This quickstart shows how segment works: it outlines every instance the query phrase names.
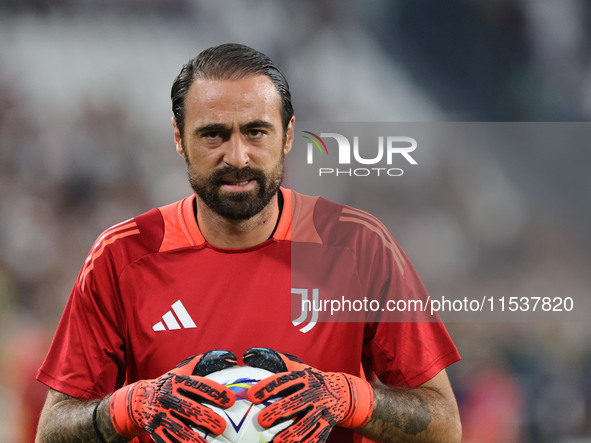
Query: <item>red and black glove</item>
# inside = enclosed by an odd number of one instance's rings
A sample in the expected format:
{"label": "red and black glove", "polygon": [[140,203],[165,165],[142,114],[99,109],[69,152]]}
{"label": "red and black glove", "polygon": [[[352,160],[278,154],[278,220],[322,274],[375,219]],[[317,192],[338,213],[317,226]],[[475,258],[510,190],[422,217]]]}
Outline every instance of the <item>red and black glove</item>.
{"label": "red and black glove", "polygon": [[225,408],[232,406],[236,398],[233,392],[219,383],[205,378],[207,374],[236,365],[236,357],[232,352],[215,350],[186,359],[171,371],[154,380],[142,380],[115,391],[110,400],[110,412],[114,428],[122,436],[130,439],[146,431],[150,433],[156,442],[190,442],[207,443],[192,428],[202,427],[217,435],[221,434],[225,429],[226,421],[203,403],[209,403]]}
{"label": "red and black glove", "polygon": [[245,352],[243,359],[246,364],[268,370],[277,374],[258,382],[248,390],[248,399],[256,404],[277,397],[281,398],[261,411],[258,416],[259,425],[269,427],[277,422],[291,419],[295,422],[272,439],[274,443],[294,442],[325,442],[333,427],[337,425],[348,428],[358,428],[369,422],[373,409],[373,389],[368,382],[360,378],[343,373],[323,372],[303,363],[291,355],[277,352],[267,348],[252,348]]}

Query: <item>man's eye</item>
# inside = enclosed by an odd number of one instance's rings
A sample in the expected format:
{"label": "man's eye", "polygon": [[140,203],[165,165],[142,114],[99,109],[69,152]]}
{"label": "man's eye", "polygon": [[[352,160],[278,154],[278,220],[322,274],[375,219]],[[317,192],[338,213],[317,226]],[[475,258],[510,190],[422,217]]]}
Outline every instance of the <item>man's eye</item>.
{"label": "man's eye", "polygon": [[249,135],[252,137],[256,138],[261,137],[265,134],[263,130],[257,129],[252,129],[249,131]]}
{"label": "man's eye", "polygon": [[216,138],[220,136],[219,132],[207,132],[207,133],[202,134],[203,138],[209,139],[213,139]]}

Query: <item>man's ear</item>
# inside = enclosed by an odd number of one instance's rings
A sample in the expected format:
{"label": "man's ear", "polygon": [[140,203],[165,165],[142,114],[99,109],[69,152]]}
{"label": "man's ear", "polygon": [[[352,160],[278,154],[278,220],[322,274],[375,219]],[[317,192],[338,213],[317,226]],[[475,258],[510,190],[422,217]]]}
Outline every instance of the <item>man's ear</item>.
{"label": "man's ear", "polygon": [[182,143],[182,137],[179,129],[177,125],[174,115],[171,119],[172,124],[174,129],[174,139],[176,150],[177,153],[186,160],[186,154],[183,148]]}
{"label": "man's ear", "polygon": [[289,122],[286,131],[285,143],[283,148],[284,150],[284,154],[286,154],[291,150],[293,141],[294,133],[295,116],[292,116],[292,117]]}

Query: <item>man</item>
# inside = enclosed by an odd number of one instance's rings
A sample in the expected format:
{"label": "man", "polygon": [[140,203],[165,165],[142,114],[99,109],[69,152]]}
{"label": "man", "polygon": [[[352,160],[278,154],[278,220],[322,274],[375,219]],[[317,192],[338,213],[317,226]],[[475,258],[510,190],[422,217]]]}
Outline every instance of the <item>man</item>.
{"label": "man", "polygon": [[[278,373],[248,391],[254,403],[275,395],[283,398],[259,415],[259,422],[267,427],[278,419],[295,419],[274,441],[353,441],[355,432],[376,441],[455,442],[461,438],[457,406],[444,368],[460,358],[441,322],[374,323],[350,322],[318,323],[305,332],[295,327],[290,316],[292,293],[308,288],[330,298],[344,292],[355,296],[372,293],[378,297],[425,297],[425,292],[410,262],[375,218],[357,210],[282,188],[284,157],[292,147],[295,120],[287,81],[268,57],[244,45],[228,44],[207,49],[183,67],[172,88],[174,140],[177,152],[184,158],[195,195],[116,225],[103,233],[94,245],[80,273],[38,379],[50,387],[36,441],[150,441],[149,433],[156,441],[202,441],[191,428],[202,428],[220,434],[224,421],[203,404],[212,403],[228,408],[234,401],[232,392],[203,377],[213,371],[239,363],[268,368]],[[377,376],[385,385],[371,382]]]}

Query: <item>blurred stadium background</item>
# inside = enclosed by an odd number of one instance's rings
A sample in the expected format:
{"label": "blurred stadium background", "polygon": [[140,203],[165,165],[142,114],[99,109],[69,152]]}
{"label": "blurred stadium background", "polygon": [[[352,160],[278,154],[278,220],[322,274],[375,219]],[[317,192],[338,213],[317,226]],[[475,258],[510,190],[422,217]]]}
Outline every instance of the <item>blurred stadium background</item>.
{"label": "blurred stadium background", "polygon": [[[219,2],[147,0],[0,0],[0,441],[18,443],[32,441],[35,420],[46,389],[33,380],[80,267],[96,235],[114,223],[188,194],[184,165],[173,149],[168,90],[181,65],[205,47],[228,41],[244,42],[267,53],[283,68],[289,80],[299,121],[588,121],[591,116],[591,2],[584,0],[465,0],[271,1]],[[388,226],[412,259],[432,295],[443,293],[520,295],[586,293],[590,291],[591,151],[588,147],[569,147],[567,159],[561,145],[551,152],[494,152],[476,146],[468,153],[471,173],[453,169],[453,159],[447,169],[409,199],[392,188],[373,195],[389,204],[396,223]],[[591,336],[589,323],[465,323],[447,324],[464,360],[449,370],[462,412],[464,442],[591,442]]]}

